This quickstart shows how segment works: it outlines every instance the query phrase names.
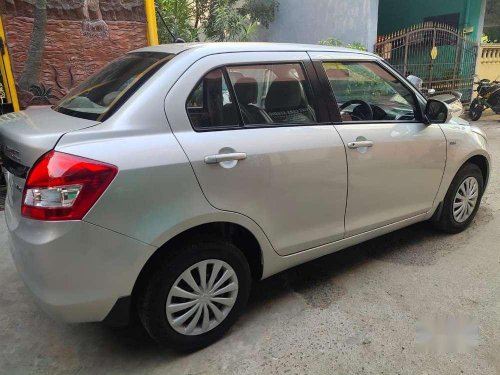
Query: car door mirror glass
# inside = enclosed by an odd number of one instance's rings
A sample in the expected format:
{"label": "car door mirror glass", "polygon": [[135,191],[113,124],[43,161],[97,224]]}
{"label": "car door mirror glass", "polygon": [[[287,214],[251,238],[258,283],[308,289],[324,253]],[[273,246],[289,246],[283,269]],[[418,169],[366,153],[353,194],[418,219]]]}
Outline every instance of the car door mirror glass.
{"label": "car door mirror glass", "polygon": [[425,109],[425,117],[429,123],[445,123],[450,121],[451,115],[449,110],[447,104],[441,101],[433,99],[428,99]]}

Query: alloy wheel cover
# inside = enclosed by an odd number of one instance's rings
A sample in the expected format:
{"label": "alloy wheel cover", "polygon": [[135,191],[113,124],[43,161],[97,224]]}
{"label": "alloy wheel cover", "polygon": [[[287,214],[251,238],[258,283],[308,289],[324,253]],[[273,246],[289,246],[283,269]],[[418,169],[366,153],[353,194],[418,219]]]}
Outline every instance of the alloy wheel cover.
{"label": "alloy wheel cover", "polygon": [[479,186],[478,182],[476,178],[471,176],[466,178],[460,185],[458,188],[453,201],[453,217],[456,222],[461,223],[465,222],[472,214],[477,204],[478,199],[479,195]]}
{"label": "alloy wheel cover", "polygon": [[203,334],[218,326],[228,316],[236,301],[238,293],[238,279],[235,271],[228,263],[217,259],[208,259],[196,263],[181,273],[172,286],[168,294],[166,304],[166,314],[168,322],[173,329],[180,334],[193,336]]}

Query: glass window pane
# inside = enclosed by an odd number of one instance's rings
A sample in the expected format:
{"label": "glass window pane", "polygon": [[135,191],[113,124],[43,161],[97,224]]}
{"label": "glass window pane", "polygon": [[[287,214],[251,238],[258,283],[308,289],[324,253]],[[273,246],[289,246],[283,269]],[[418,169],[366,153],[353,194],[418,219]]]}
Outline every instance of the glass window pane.
{"label": "glass window pane", "polygon": [[126,91],[134,88],[138,88],[140,78],[144,76],[146,72],[154,67],[158,68],[160,65],[165,63],[175,55],[159,53],[133,52],[135,53],[129,53],[113,61],[79,85],[74,88],[63,98],[59,102],[53,109],[72,116],[96,120],[106,113],[118,100]]}
{"label": "glass window pane", "polygon": [[416,115],[416,104],[413,93],[408,89],[394,76],[375,63],[371,62],[324,62],[323,66],[339,106],[343,121],[360,121],[381,120],[385,121],[398,120],[414,120]]}
{"label": "glass window pane", "polygon": [[300,63],[292,63],[290,64],[268,64],[237,66],[228,67],[228,72],[239,106],[245,125],[266,124],[307,124],[316,122],[316,115],[312,104],[312,90]]}
{"label": "glass window pane", "polygon": [[206,129],[239,126],[239,117],[237,108],[231,97],[222,69],[217,69],[208,73],[198,84],[191,93],[186,104],[188,115],[193,127],[199,129]]}

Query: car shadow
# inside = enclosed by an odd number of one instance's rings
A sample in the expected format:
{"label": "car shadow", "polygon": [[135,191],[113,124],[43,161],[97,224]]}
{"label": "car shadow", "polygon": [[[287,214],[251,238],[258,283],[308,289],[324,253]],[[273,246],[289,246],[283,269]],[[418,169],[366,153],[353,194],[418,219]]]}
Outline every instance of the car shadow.
{"label": "car shadow", "polygon": [[[285,293],[294,292],[301,294],[305,299],[307,304],[313,307],[325,307],[336,298],[342,296],[345,292],[341,286],[336,285],[336,281],[342,274],[355,272],[357,268],[361,268],[368,262],[379,261],[404,265],[425,267],[436,263],[438,259],[453,251],[453,236],[438,231],[425,222],[416,224],[319,258],[282,272],[269,278],[255,283],[249,301],[247,310],[251,311],[272,300],[278,298]],[[323,288],[328,288],[327,292],[317,291]]]}
{"label": "car shadow", "polygon": [[[306,303],[313,307],[321,308],[326,306],[344,293],[342,289],[335,286],[335,280],[347,272],[352,273],[369,262],[380,261],[409,265],[426,266],[434,263],[441,256],[448,252],[453,250],[452,241],[449,236],[435,230],[426,223],[420,223],[325,256],[282,272],[264,280],[254,283],[248,305],[244,314],[246,318],[239,324],[240,328],[253,322],[253,315],[258,314],[264,305],[285,296],[290,293],[298,293],[304,296]],[[166,359],[174,360],[186,355],[173,350],[161,347],[153,341],[139,323],[135,322],[131,326],[123,328],[111,328],[98,323],[78,326],[84,330],[97,330],[96,334],[102,337],[100,346],[113,357],[124,359],[129,353],[135,360],[146,361],[160,356]],[[433,246],[423,246],[431,242]]]}

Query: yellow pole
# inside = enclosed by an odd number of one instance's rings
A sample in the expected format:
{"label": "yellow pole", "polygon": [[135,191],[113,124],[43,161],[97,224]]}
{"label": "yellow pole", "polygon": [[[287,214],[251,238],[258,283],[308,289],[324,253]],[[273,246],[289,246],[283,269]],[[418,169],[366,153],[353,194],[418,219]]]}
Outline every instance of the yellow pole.
{"label": "yellow pole", "polygon": [[144,0],[145,4],[145,9],[147,25],[147,37],[149,45],[159,45],[156,17],[155,5],[154,0]]}
{"label": "yellow pole", "polygon": [[2,72],[2,76],[5,78],[5,82],[7,86],[7,95],[10,95],[10,99],[13,105],[14,111],[19,111],[20,108],[15,85],[14,79],[10,62],[10,58],[3,28],[2,19],[0,15],[0,36],[4,42],[4,46],[5,54],[1,56],[0,67]]}

